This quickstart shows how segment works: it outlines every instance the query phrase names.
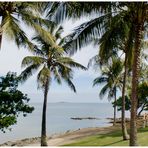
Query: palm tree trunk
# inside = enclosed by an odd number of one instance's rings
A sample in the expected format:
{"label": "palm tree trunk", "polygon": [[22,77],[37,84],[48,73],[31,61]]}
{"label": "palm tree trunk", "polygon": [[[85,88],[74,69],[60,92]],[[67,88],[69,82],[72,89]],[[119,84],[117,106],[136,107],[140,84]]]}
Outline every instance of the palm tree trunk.
{"label": "palm tree trunk", "polygon": [[130,129],[130,146],[136,146],[138,145],[137,138],[137,128],[136,123],[137,107],[137,92],[138,78],[139,74],[140,58],[140,48],[142,37],[142,31],[143,25],[141,24],[137,24],[136,27],[136,34],[135,43],[134,54],[133,52],[134,56],[132,70],[132,87],[131,104],[131,112]]}
{"label": "palm tree trunk", "polygon": [[48,146],[46,136],[46,117],[47,103],[48,88],[48,79],[45,85],[44,96],[43,110],[42,113],[42,124],[41,139],[41,146]]}
{"label": "palm tree trunk", "polygon": [[0,48],[1,50],[2,38],[2,30],[0,26]]}
{"label": "palm tree trunk", "polygon": [[123,81],[122,94],[122,116],[121,114],[122,120],[122,124],[121,122],[122,126],[122,130],[123,140],[128,140],[129,138],[129,137],[126,126],[125,115],[125,90],[126,84],[127,70],[128,66],[127,68],[127,53],[125,53],[125,65],[124,63],[125,68],[123,69],[125,69]]}
{"label": "palm tree trunk", "polygon": [[116,100],[117,102],[116,93],[116,87],[115,89],[114,96],[115,98],[114,103],[115,101],[114,110],[114,120],[113,125],[117,124],[116,123]]}
{"label": "palm tree trunk", "polygon": [[2,17],[0,25],[0,48],[1,50],[2,40],[2,32],[3,34],[2,27],[3,17]]}
{"label": "palm tree trunk", "polygon": [[140,117],[142,112],[143,111],[146,104],[142,104],[144,105],[142,106],[140,111],[139,112],[137,116]]}

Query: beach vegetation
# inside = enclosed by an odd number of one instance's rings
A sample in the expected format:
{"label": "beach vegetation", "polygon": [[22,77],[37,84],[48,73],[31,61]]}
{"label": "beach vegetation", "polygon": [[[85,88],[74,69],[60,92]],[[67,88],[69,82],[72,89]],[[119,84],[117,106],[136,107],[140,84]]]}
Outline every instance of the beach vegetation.
{"label": "beach vegetation", "polygon": [[16,73],[9,72],[6,76],[1,76],[0,79],[0,115],[0,130],[4,132],[8,131],[6,130],[11,130],[11,126],[17,123],[17,119],[20,115],[21,113],[24,117],[28,114],[32,113],[32,112],[34,109],[35,108],[28,104],[28,103],[30,99],[28,98],[26,94],[24,94],[19,90],[18,89],[19,79],[16,75]]}

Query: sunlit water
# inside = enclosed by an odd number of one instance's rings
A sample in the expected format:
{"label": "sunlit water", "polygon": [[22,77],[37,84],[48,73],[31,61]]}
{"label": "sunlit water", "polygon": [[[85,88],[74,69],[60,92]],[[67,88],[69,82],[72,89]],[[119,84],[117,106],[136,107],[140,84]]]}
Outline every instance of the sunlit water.
{"label": "sunlit water", "polygon": [[[57,133],[62,133],[67,131],[68,130],[75,130],[80,128],[93,127],[101,127],[111,125],[110,123],[109,125],[109,120],[105,118],[108,118],[113,117],[113,108],[111,104],[107,103],[50,103],[48,104],[47,117],[47,132],[48,136]],[[41,130],[41,122],[42,108],[42,104],[40,103],[35,103],[33,104],[32,104],[35,108],[34,112],[26,117],[19,117],[17,125],[12,126],[12,131],[8,131],[5,133],[0,132],[0,143],[3,143],[7,141],[14,141],[20,139],[40,136]],[[100,119],[98,120],[72,120],[71,117],[95,117]],[[120,112],[118,112],[117,114],[118,118],[120,116]]]}

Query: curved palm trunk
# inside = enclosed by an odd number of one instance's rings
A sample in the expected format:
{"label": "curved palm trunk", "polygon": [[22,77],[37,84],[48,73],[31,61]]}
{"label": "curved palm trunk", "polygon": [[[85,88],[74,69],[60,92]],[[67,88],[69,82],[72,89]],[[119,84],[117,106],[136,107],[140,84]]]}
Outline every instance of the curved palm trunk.
{"label": "curved palm trunk", "polygon": [[47,103],[48,88],[48,79],[45,85],[44,96],[43,110],[42,113],[42,123],[41,138],[41,146],[48,146],[46,136],[46,117]]}
{"label": "curved palm trunk", "polygon": [[142,107],[137,116],[140,117],[142,112],[144,109],[146,104],[144,103]]}
{"label": "curved palm trunk", "polygon": [[116,88],[115,91],[114,96],[115,98],[114,103],[115,101],[114,110],[114,120],[113,125],[117,124],[116,123],[116,100],[117,102],[116,93]]}
{"label": "curved palm trunk", "polygon": [[131,104],[131,112],[130,129],[130,146],[136,146],[138,145],[137,138],[137,128],[136,123],[137,107],[137,93],[138,77],[139,73],[140,57],[140,46],[142,38],[142,27],[143,25],[141,24],[137,24],[136,29],[135,47],[134,52],[134,56],[132,70],[132,87]]}
{"label": "curved palm trunk", "polygon": [[122,130],[123,140],[128,140],[129,138],[129,137],[126,126],[125,115],[125,90],[126,84],[127,70],[128,66],[127,68],[127,53],[125,53],[125,63],[124,66],[125,66],[124,70],[125,68],[123,80],[122,95],[122,115],[121,113],[122,121],[121,125],[122,123]]}

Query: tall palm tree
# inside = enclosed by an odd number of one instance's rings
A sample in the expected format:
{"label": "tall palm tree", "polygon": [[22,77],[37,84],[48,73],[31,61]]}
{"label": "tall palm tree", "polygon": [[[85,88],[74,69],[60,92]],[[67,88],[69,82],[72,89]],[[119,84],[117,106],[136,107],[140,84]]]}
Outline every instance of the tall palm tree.
{"label": "tall palm tree", "polygon": [[131,114],[130,131],[130,146],[134,146],[138,145],[137,138],[137,129],[136,124],[137,106],[137,93],[138,83],[139,75],[140,57],[142,39],[144,38],[143,33],[146,32],[148,21],[147,13],[148,9],[148,3],[146,2],[137,2],[133,3],[127,4],[128,7],[131,15],[130,19],[131,19],[132,24],[134,24],[134,26],[133,30],[135,33],[135,41],[133,55],[132,73],[132,87],[131,104]]}
{"label": "tall palm tree", "polygon": [[[111,56],[118,54],[119,50],[120,52],[122,51],[124,55],[124,72],[123,77],[122,96],[122,110],[121,114],[122,120],[122,130],[123,140],[128,140],[129,138],[129,136],[127,132],[125,117],[125,104],[126,86],[126,80],[128,72],[128,69],[131,69],[132,57],[134,38],[134,33],[131,28],[133,27],[131,23],[127,21],[128,16],[128,12],[127,14],[123,13],[120,14],[112,17],[111,21],[110,21],[108,29],[107,28],[105,32],[102,36],[99,42],[100,44],[100,50],[99,52],[100,60],[106,62],[106,60],[110,59]],[[108,44],[109,43],[111,44]],[[105,57],[107,58],[104,58]]]}
{"label": "tall palm tree", "polygon": [[[78,49],[84,46],[85,46],[91,42],[94,41],[94,38],[98,38],[101,35],[102,31],[105,32],[103,36],[99,42],[100,42],[100,48],[99,55],[101,59],[100,59],[98,64],[102,66],[104,60],[105,63],[110,57],[114,55],[117,56],[117,49],[121,47],[119,45],[123,43],[119,41],[119,36],[122,36],[122,38],[124,38],[125,38],[125,31],[127,36],[127,25],[122,25],[125,24],[123,20],[126,18],[127,20],[127,15],[124,14],[112,15],[112,8],[116,5],[113,3],[104,3],[104,7],[102,3],[89,3],[89,5],[94,5],[91,11],[93,11],[100,14],[99,16],[79,26],[72,34],[67,37],[68,42],[66,43],[65,48],[69,48],[74,50],[70,50],[71,55],[72,54]],[[125,71],[123,84],[122,95],[122,104],[123,102],[122,111],[122,123],[123,139],[125,140],[129,139],[127,132],[125,118],[125,86],[127,69],[127,64],[125,64]],[[69,7],[65,4],[58,4],[57,2],[58,8],[56,8],[56,3],[54,8],[54,11],[51,11],[52,13],[58,9],[57,12],[61,11],[62,15],[58,15],[58,13],[55,14],[54,17],[58,19],[55,20],[59,21],[62,16],[67,16],[67,14],[66,13],[62,13],[63,8],[62,10],[63,5]],[[128,44],[125,48],[130,47],[127,49],[124,48],[124,52],[129,50],[130,52],[132,51],[128,49],[133,47],[131,45],[133,44],[129,43],[129,47]],[[83,3],[83,8],[81,8],[79,14],[83,13],[82,14],[86,13],[84,4]],[[104,11],[100,13],[100,9],[96,9],[96,7],[101,8],[107,11]],[[68,17],[72,15],[73,15],[75,15],[71,17],[76,17],[75,14],[68,15]],[[98,60],[98,56],[93,57],[97,60]],[[79,8],[75,8],[76,10]],[[115,40],[116,38],[116,42],[115,44]],[[120,28],[122,27],[123,29]],[[104,29],[101,28],[106,28]]]}
{"label": "tall palm tree", "polygon": [[[117,2],[116,3],[115,5],[117,9],[112,9],[111,13],[113,13],[113,16],[122,14],[123,13],[128,15],[127,19],[133,26],[132,30],[135,34],[134,48],[133,53],[132,72],[133,76],[132,77],[132,104],[131,110],[130,135],[130,145],[133,146],[138,145],[137,140],[137,131],[136,122],[137,102],[137,90],[139,67],[139,61],[141,41],[143,37],[143,32],[146,32],[147,25],[147,21],[148,17],[147,16],[148,6],[147,2],[131,2],[129,3],[125,2],[121,3]],[[75,29],[74,33],[70,35],[68,40],[69,44],[69,48],[74,49],[70,52],[73,53],[85,45],[89,44],[92,40],[94,37],[98,37],[106,28],[106,24],[110,18],[110,14],[108,13],[104,13],[106,14],[102,15],[80,25],[77,29]],[[99,2],[97,6],[99,6]]]}
{"label": "tall palm tree", "polygon": [[29,50],[31,48],[32,44],[30,43],[28,38],[26,34],[22,28],[21,29],[21,24],[23,23],[35,29],[39,32],[41,23],[46,24],[48,23],[48,25],[50,21],[46,20],[41,17],[41,13],[43,13],[44,6],[43,3],[35,2],[0,2],[0,49],[1,47],[3,34],[4,34],[10,39],[11,39],[15,42],[18,47],[21,46],[29,46]]}
{"label": "tall palm tree", "polygon": [[[130,30],[131,26],[131,24],[127,21],[128,13],[119,13],[116,15],[112,15],[112,13],[108,13],[107,15],[102,16],[98,19],[98,23],[96,19],[92,20],[81,25],[75,30],[75,32],[70,35],[67,36],[68,40],[70,40],[66,43],[65,47],[67,48],[72,46],[73,51],[72,49],[71,53],[73,53],[77,50],[74,50],[84,46],[84,44],[88,44],[93,41],[95,41],[95,43],[99,44],[99,52],[97,56],[96,55],[95,60],[97,60],[96,64],[101,65],[108,64],[109,58],[110,60],[112,56],[118,56],[118,52],[121,51],[125,53],[125,71],[122,90],[122,104],[123,102],[122,109],[122,123],[123,139],[125,140],[129,139],[129,137],[127,133],[125,119],[125,91],[127,67],[129,64],[131,60],[133,44],[133,40],[134,36],[132,31]],[[98,30],[98,32],[101,32],[101,28],[99,26],[99,22],[100,24],[103,20],[104,17],[105,21],[105,22],[103,26],[101,25],[104,31],[103,32],[103,36],[102,34],[101,38],[96,40],[95,37],[98,38],[96,33],[95,35],[94,32],[96,32],[96,27]],[[82,38],[85,34],[86,39]],[[98,62],[98,57],[100,58]],[[87,25],[90,24],[92,24],[91,25]]]}
{"label": "tall palm tree", "polygon": [[[96,78],[93,83],[93,86],[100,84],[104,84],[105,82],[105,86],[101,89],[99,96],[100,94],[100,98],[103,98],[101,97],[108,93],[108,99],[114,98],[114,102],[116,102],[117,98],[116,96],[118,88],[119,89],[121,89],[122,85],[121,78],[122,67],[123,67],[122,63],[119,59],[115,58],[112,58],[112,60],[110,64],[111,65],[107,65],[103,67],[101,72],[101,76]],[[113,122],[114,126],[116,122],[116,105],[114,105],[114,124]]]}
{"label": "tall palm tree", "polygon": [[[63,30],[62,26],[57,28],[57,30],[53,25],[48,31],[44,29],[44,36],[41,35],[43,34],[37,34],[32,40],[36,41],[38,46],[35,46],[36,49],[34,51],[36,55],[34,56],[28,56],[24,58],[21,65],[27,67],[21,74],[22,81],[24,81],[34,73],[32,72],[38,71],[37,80],[39,87],[43,89],[44,95],[44,99],[42,117],[42,121],[41,142],[41,146],[47,146],[46,133],[46,118],[47,102],[47,98],[49,87],[51,83],[51,80],[54,78],[57,83],[60,85],[63,79],[73,91],[76,92],[75,86],[74,85],[71,80],[72,80],[73,76],[73,72],[72,68],[79,68],[85,70],[86,70],[86,68],[69,57],[65,56],[65,51],[62,45],[63,43],[63,39],[61,38],[61,34]],[[55,44],[50,44],[53,43]]]}

